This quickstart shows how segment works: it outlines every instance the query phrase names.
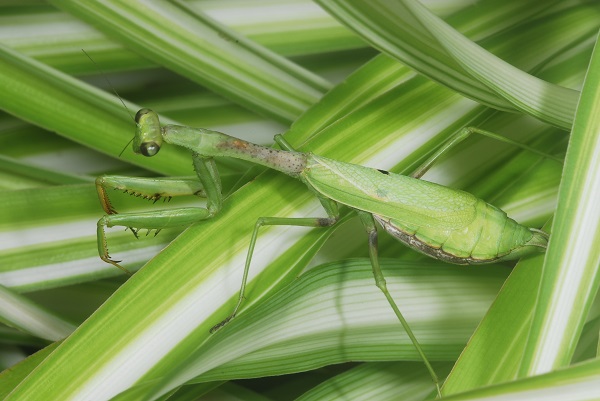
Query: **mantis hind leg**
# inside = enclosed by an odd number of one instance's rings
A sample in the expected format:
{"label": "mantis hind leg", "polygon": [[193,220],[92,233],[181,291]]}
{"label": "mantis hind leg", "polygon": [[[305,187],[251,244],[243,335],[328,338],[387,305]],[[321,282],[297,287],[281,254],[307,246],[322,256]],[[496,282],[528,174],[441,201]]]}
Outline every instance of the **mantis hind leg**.
{"label": "mantis hind leg", "polygon": [[248,250],[240,289],[237,303],[232,312],[228,317],[211,328],[209,332],[213,333],[225,325],[235,317],[245,298],[244,294],[247,282],[248,275],[259,229],[264,226],[282,225],[289,226],[318,227],[329,227],[336,224],[339,219],[339,213],[337,204],[332,200],[324,198],[319,198],[320,201],[327,213],[329,217],[325,218],[316,217],[298,218],[261,217],[256,222],[251,238]]}
{"label": "mantis hind leg", "polygon": [[462,129],[449,137],[431,156],[412,173],[409,175],[413,178],[421,178],[434,164],[441,156],[450,150],[463,141],[469,136],[471,132],[467,129]]}
{"label": "mantis hind leg", "polygon": [[379,264],[378,255],[378,237],[377,230],[373,216],[369,213],[359,211],[358,214],[367,232],[369,240],[369,253],[374,276],[376,285],[383,293],[398,319],[403,327],[427,368],[435,385],[439,397],[441,397],[441,392],[438,378],[436,374],[408,323],[402,314],[387,288],[386,282]]}
{"label": "mantis hind leg", "polygon": [[466,127],[453,134],[422,164],[409,176],[416,178],[421,178],[433,165],[441,156],[469,137],[472,134],[479,134],[502,142],[509,143],[536,154],[556,161],[562,164],[562,160],[558,157],[542,152],[525,144],[520,143],[494,133],[474,127]]}

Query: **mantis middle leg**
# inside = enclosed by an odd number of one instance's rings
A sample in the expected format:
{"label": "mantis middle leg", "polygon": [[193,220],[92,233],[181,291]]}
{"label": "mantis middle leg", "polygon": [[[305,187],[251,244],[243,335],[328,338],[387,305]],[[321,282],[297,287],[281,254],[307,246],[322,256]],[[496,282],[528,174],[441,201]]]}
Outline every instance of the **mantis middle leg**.
{"label": "mantis middle leg", "polygon": [[209,332],[213,333],[225,325],[235,317],[245,297],[244,296],[249,271],[259,229],[264,226],[282,225],[289,226],[318,227],[329,227],[336,224],[339,219],[339,212],[337,203],[329,199],[318,197],[328,216],[327,218],[318,217],[298,218],[262,217],[256,221],[252,234],[248,250],[240,289],[237,303],[232,313],[225,319],[211,328]]}

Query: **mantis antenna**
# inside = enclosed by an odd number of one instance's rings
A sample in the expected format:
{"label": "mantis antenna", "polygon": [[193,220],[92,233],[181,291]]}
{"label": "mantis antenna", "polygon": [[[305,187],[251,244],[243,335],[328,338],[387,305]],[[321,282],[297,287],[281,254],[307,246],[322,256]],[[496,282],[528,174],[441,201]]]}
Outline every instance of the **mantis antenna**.
{"label": "mantis antenna", "polygon": [[[118,93],[115,88],[110,81],[106,73],[102,69],[83,48],[81,50],[95,66],[108,85],[112,91],[122,104],[132,120],[135,121],[135,120],[131,112],[127,107],[123,99]],[[118,156],[120,158],[124,152],[127,147],[131,144],[134,139],[132,136],[132,139],[125,145],[121,151]]]}

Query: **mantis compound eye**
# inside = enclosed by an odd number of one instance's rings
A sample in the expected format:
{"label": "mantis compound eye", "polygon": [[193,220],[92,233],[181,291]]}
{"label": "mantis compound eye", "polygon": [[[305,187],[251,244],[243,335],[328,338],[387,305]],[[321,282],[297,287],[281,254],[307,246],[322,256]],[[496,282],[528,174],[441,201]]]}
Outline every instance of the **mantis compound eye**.
{"label": "mantis compound eye", "polygon": [[157,114],[151,110],[147,109],[141,109],[136,115],[136,133],[132,145],[133,152],[149,157],[156,155],[160,149],[163,141],[162,132]]}
{"label": "mantis compound eye", "polygon": [[149,157],[156,155],[160,149],[160,146],[154,142],[149,142],[145,143],[140,144],[140,151],[142,155]]}

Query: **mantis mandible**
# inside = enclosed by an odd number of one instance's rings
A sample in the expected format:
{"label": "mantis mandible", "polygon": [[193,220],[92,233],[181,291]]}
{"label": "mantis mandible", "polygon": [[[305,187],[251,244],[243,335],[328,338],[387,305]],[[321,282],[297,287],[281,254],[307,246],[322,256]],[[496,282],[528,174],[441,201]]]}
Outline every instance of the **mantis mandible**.
{"label": "mantis mandible", "polygon": [[[455,264],[483,264],[514,259],[547,249],[548,234],[537,229],[525,227],[507,216],[505,212],[468,193],[419,179],[441,154],[473,132],[488,133],[474,128],[463,129],[410,176],[406,176],[338,161],[313,154],[295,151],[280,135],[275,138],[283,150],[264,147],[211,130],[173,125],[160,126],[158,115],[149,109],[140,109],[135,118],[137,128],[132,147],[135,153],[150,157],[156,155],[164,142],[192,150],[193,163],[198,179],[168,179],[162,180],[115,176],[102,176],[95,181],[99,197],[106,214],[98,222],[97,229],[99,254],[103,260],[131,274],[108,254],[105,227],[121,226],[159,230],[168,227],[186,225],[215,216],[221,208],[223,199],[220,179],[213,157],[222,156],[242,159],[279,171],[303,182],[321,203],[328,217],[298,218],[263,217],[258,220],[252,233],[237,304],[229,317],[212,328],[211,333],[234,318],[244,299],[244,292],[258,231],[261,226],[280,225],[315,227],[330,227],[339,220],[339,205],[344,205],[356,211],[368,235],[369,253],[376,285],[382,291],[424,362],[440,394],[439,382],[435,373],[408,324],[388,291],[378,260],[376,221],[391,235],[411,248],[436,259]],[[172,209],[162,211],[158,214],[151,212],[117,214],[107,195],[107,188],[118,189],[153,200],[165,197],[184,195],[199,195],[207,198],[206,207]]]}

